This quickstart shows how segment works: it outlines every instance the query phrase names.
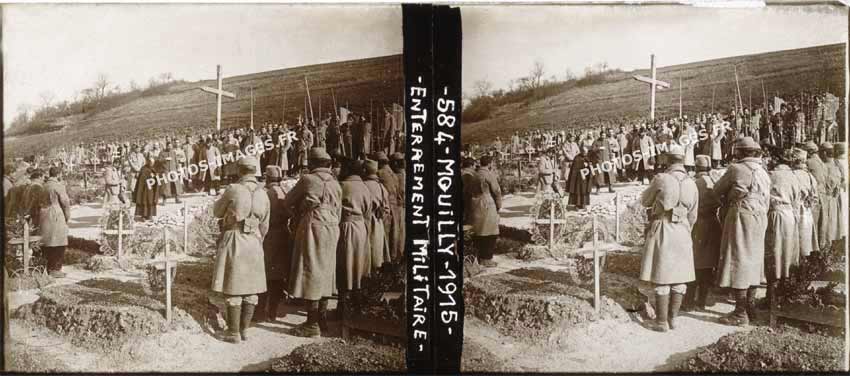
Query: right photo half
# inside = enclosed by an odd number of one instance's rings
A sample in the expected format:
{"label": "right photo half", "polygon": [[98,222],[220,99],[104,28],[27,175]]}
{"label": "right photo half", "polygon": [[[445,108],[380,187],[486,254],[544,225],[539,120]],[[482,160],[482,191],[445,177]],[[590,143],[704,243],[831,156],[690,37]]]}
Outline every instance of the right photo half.
{"label": "right photo half", "polygon": [[847,81],[848,9],[841,6],[811,4],[754,8],[700,8],[689,6],[461,6],[463,25],[463,96],[462,151],[465,319],[463,372],[778,372],[847,370],[847,239],[848,226]]}

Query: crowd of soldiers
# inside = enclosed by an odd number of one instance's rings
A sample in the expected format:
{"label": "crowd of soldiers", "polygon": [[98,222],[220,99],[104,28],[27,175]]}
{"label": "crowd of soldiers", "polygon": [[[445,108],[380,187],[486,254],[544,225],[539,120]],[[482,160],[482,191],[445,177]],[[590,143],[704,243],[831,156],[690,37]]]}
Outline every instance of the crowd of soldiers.
{"label": "crowd of soldiers", "polygon": [[641,197],[641,203],[649,209],[649,223],[646,233],[646,248],[643,256],[640,279],[654,284],[657,317],[651,328],[662,332],[675,328],[675,319],[683,303],[690,309],[706,309],[708,290],[713,286],[733,289],[736,309],[719,320],[725,324],[743,326],[755,318],[755,293],[758,286],[767,280],[767,300],[783,296],[784,283],[790,277],[792,267],[803,265],[811,253],[832,247],[834,242],[847,236],[847,163],[846,144],[825,142],[818,146],[811,141],[784,150],[778,158],[765,163],[761,146],[752,137],[743,137],[736,140],[734,159],[720,179],[716,179],[709,173],[713,166],[707,156],[699,155],[696,162],[697,174],[691,178],[684,166],[685,153],[681,146],[674,144],[669,153],[670,165],[656,176]]}
{"label": "crowd of soldiers", "polygon": [[[328,318],[328,297],[339,296],[336,316],[341,317],[349,293],[360,288],[361,280],[384,264],[403,257],[404,235],[404,155],[398,152],[400,134],[377,149],[368,134],[358,139],[335,133],[341,126],[318,127],[318,136],[302,121],[290,133],[288,126],[267,125],[257,129],[231,129],[213,134],[185,138],[185,142],[168,136],[162,141],[136,142],[118,146],[103,143],[105,154],[97,159],[103,167],[102,173],[107,205],[123,202],[135,204],[137,217],[151,220],[161,199],[173,197],[177,202],[184,191],[192,189],[219,197],[214,205],[214,215],[220,219],[221,236],[218,240],[212,290],[225,298],[228,328],[222,338],[234,343],[244,339],[252,321],[276,320],[283,296],[304,300],[308,308],[308,320],[292,332],[298,336],[317,337],[326,326]],[[37,225],[49,271],[53,277],[63,277],[61,270],[71,217],[70,203],[61,174],[78,160],[60,158],[32,157],[15,165],[7,163],[4,178],[5,218],[29,217]],[[147,183],[150,178],[206,161],[209,168],[199,174],[182,176],[177,181],[159,181],[151,186]],[[259,143],[272,144],[271,148],[222,164],[221,154],[241,150]],[[351,114],[343,127],[347,129],[370,129],[364,118]],[[299,178],[289,192],[281,183],[289,174]],[[132,187],[131,202],[126,201],[127,187]],[[49,166],[45,177],[44,164]]]}
{"label": "crowd of soldiers", "polygon": [[329,321],[328,298],[338,295],[337,318],[341,318],[345,311],[347,297],[355,290],[360,289],[362,279],[374,272],[383,264],[404,257],[404,155],[395,152],[389,157],[382,151],[370,155],[368,159],[334,158],[324,148],[314,147],[307,154],[307,170],[288,193],[280,184],[282,171],[278,165],[267,166],[265,172],[265,191],[256,176],[257,159],[248,155],[237,162],[238,178],[214,204],[214,214],[221,219],[222,234],[218,242],[212,290],[223,295],[227,306],[226,317],[228,329],[224,336],[225,341],[236,343],[247,339],[246,332],[252,321],[275,321],[278,317],[278,307],[284,295],[304,301],[307,307],[307,321],[293,329],[294,336],[319,337]]}

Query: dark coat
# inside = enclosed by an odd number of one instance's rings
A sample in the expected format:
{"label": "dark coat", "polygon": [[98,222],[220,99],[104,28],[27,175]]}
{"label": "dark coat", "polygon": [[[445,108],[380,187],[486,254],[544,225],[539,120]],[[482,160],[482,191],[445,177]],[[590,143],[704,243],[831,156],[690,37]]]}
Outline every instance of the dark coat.
{"label": "dark coat", "polygon": [[263,241],[264,258],[267,280],[285,280],[288,276],[290,270],[291,260],[291,239],[287,222],[284,218],[283,213],[283,204],[286,194],[282,186],[278,183],[268,183],[265,189],[270,203],[270,212],[269,229]]}
{"label": "dark coat", "polygon": [[591,177],[589,173],[583,177],[582,170],[589,167],[585,155],[579,154],[575,158],[572,164],[571,163],[569,174],[566,183],[566,187],[569,194],[569,204],[579,207],[583,207],[590,204],[591,181]]}
{"label": "dark coat", "polygon": [[137,179],[136,180],[136,186],[133,192],[133,201],[136,205],[155,206],[158,198],[160,186],[155,184],[149,189],[146,181],[149,177],[155,179],[157,172],[154,167],[149,164],[145,164],[140,171]]}

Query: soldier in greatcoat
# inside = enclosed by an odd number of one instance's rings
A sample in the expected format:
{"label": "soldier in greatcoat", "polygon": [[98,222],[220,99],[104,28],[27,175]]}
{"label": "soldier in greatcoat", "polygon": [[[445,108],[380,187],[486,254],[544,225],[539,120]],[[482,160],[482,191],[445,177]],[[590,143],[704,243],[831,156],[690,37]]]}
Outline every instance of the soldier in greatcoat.
{"label": "soldier in greatcoat", "polygon": [[204,187],[209,195],[218,195],[220,183],[221,183],[222,169],[221,163],[222,163],[221,153],[214,139],[210,138],[204,143],[207,168],[203,173],[204,179]]}
{"label": "soldier in greatcoat", "polygon": [[105,190],[104,205],[112,205],[120,202],[124,203],[124,198],[121,194],[122,179],[117,169],[113,167],[111,159],[104,160],[104,168],[102,175],[104,180]]}
{"label": "soldier in greatcoat", "polygon": [[30,174],[26,169],[21,169],[14,173],[13,176],[14,184],[8,193],[4,202],[4,212],[5,218],[14,218],[17,216],[23,216],[29,214],[25,205],[25,194],[28,188],[31,183]]}
{"label": "soldier in greatcoat", "polygon": [[730,166],[715,186],[715,192],[724,204],[723,225],[723,233],[721,241],[721,253],[719,287],[733,288],[736,302],[735,310],[720,320],[722,324],[742,326],[749,324],[748,311],[752,311],[752,306],[757,286],[761,284],[763,272],[765,235],[770,195],[770,178],[761,163],[761,148],[751,137],[738,138],[735,147],[738,161]]}
{"label": "soldier in greatcoat", "polygon": [[640,197],[642,205],[650,209],[650,222],[646,240],[646,248],[642,257],[640,279],[655,284],[656,321],[651,324],[651,329],[663,332],[675,328],[675,319],[681,306],[686,289],[686,283],[695,280],[692,240],[692,228],[697,219],[699,194],[697,187],[684,168],[684,149],[678,145],[672,145],[669,150],[670,165],[666,171],[657,175]]}
{"label": "soldier in greatcoat", "polygon": [[801,196],[796,209],[796,218],[798,226],[799,242],[798,240],[800,258],[804,258],[810,255],[814,251],[819,249],[818,242],[818,235],[813,209],[817,206],[818,198],[818,184],[816,179],[809,171],[806,163],[808,156],[806,151],[795,148],[796,156],[795,163],[792,167],[797,183],[800,187]]}
{"label": "soldier in greatcoat", "polygon": [[127,186],[129,191],[131,195],[136,185],[136,180],[140,171],[145,164],[146,163],[144,154],[140,153],[138,145],[134,144],[128,158],[129,165],[130,169],[127,175],[128,184]]}
{"label": "soldier in greatcoat", "polygon": [[711,158],[707,155],[696,155],[695,160],[696,174],[694,178],[699,196],[698,215],[692,230],[693,256],[696,281],[688,284],[684,305],[687,309],[705,310],[707,305],[707,298],[714,280],[714,273],[718,263],[720,246],[720,236],[722,229],[718,215],[718,211],[721,203],[713,192],[716,179],[711,176]]}
{"label": "soldier in greatcoat", "polygon": [[346,158],[342,164],[340,176],[340,183],[342,190],[341,202],[342,210],[340,221],[340,233],[337,248],[336,278],[339,291],[339,299],[338,312],[343,313],[347,297],[349,293],[360,289],[361,280],[370,274],[372,253],[367,228],[367,218],[372,212],[372,198],[369,189],[364,183],[357,170],[355,161]]}
{"label": "soldier in greatcoat", "polygon": [[848,231],[848,193],[847,189],[848,183],[848,160],[846,143],[842,142],[838,142],[834,144],[834,161],[838,169],[840,180],[838,186],[837,204],[838,214],[838,223],[837,227],[838,231],[837,238],[846,238]]}
{"label": "soldier in greatcoat", "polygon": [[[166,198],[173,197],[176,203],[181,203],[180,196],[183,192],[183,187],[182,180],[179,175],[180,169],[180,161],[182,158],[177,149],[174,148],[171,143],[167,143],[165,149],[160,154],[160,162],[163,167],[162,173],[167,179],[165,183],[161,186],[160,192],[164,206]],[[174,174],[170,172],[174,170]],[[170,173],[172,176],[168,177]],[[174,177],[177,179],[170,179]]]}
{"label": "soldier in greatcoat", "polygon": [[395,176],[397,183],[395,206],[391,207],[396,228],[396,235],[393,242],[390,246],[398,256],[403,257],[404,253],[406,232],[405,229],[405,196],[406,194],[405,189],[406,185],[405,176],[405,162],[404,155],[399,152],[395,152],[390,157],[390,167]]}
{"label": "soldier in greatcoat", "polygon": [[331,156],[323,148],[313,148],[309,154],[309,164],[310,172],[303,175],[284,200],[284,218],[295,221],[294,240],[292,263],[289,281],[289,292],[292,297],[306,300],[308,307],[307,321],[295,328],[293,334],[306,337],[318,337],[322,334],[319,324],[320,310],[326,310],[327,298],[333,296],[335,289],[336,252],[339,239],[342,189],[330,170]]}
{"label": "soldier in greatcoat", "polygon": [[780,163],[776,165],[770,175],[771,182],[770,189],[770,201],[768,215],[768,223],[765,238],[765,275],[768,283],[767,300],[778,295],[783,295],[783,283],[790,275],[791,266],[799,264],[799,226],[797,213],[803,196],[802,188],[795,174],[790,166],[797,164],[795,149],[786,149],[780,159]]}
{"label": "soldier in greatcoat", "polygon": [[38,224],[41,237],[41,243],[43,254],[47,262],[47,271],[51,277],[60,278],[66,276],[62,271],[65,249],[68,243],[68,222],[71,218],[70,201],[64,184],[60,182],[61,168],[52,166],[49,170],[49,177],[44,185],[44,189],[39,191],[39,197],[33,201],[39,211]]}
{"label": "soldier in greatcoat", "polygon": [[560,190],[556,183],[555,175],[557,171],[556,167],[556,163],[550,153],[542,153],[539,159],[537,168],[538,172],[538,193],[556,192],[560,192]]}
{"label": "soldier in greatcoat", "polygon": [[493,259],[493,254],[499,233],[499,221],[500,217],[498,213],[502,204],[501,191],[496,175],[492,172],[490,167],[492,160],[490,156],[485,156],[480,159],[480,164],[475,174],[470,177],[468,182],[464,189],[470,198],[465,203],[465,212],[468,216],[468,221],[472,228],[472,241],[479,252],[478,259],[480,264],[487,267],[495,267],[496,263]]}
{"label": "soldier in greatcoat", "polygon": [[819,244],[822,248],[831,246],[833,241],[840,238],[838,226],[840,210],[838,206],[839,204],[840,189],[842,184],[842,172],[834,160],[833,155],[833,145],[829,142],[825,142],[819,146],[820,157],[823,164],[823,181],[819,181],[819,186],[823,187],[820,197],[821,209],[818,222],[819,234]]}
{"label": "soldier in greatcoat", "polygon": [[[403,240],[399,242],[399,237],[401,232],[400,226],[404,226],[404,218],[400,217],[399,206],[403,205],[404,201],[399,201],[399,191],[398,180],[395,174],[389,165],[389,159],[385,152],[379,151],[373,156],[378,163],[379,168],[377,174],[380,182],[386,189],[388,193],[390,210],[389,218],[385,218],[384,222],[390,254],[391,260],[395,260],[403,256]],[[401,248],[396,247],[398,244],[402,244]]]}
{"label": "soldier in greatcoat", "polygon": [[362,178],[370,192],[371,204],[371,211],[367,216],[367,230],[369,235],[371,254],[371,264],[370,271],[375,272],[384,262],[388,262],[391,258],[387,240],[384,222],[385,218],[390,218],[389,194],[387,190],[380,182],[378,175],[378,161],[366,160],[364,164],[364,168],[362,172]]}
{"label": "soldier in greatcoat", "polygon": [[263,241],[264,261],[266,278],[267,292],[259,294],[259,302],[256,308],[256,321],[266,321],[275,322],[278,317],[278,308],[286,289],[286,281],[290,271],[291,251],[291,239],[287,222],[283,221],[283,203],[286,196],[286,191],[280,183],[283,176],[281,168],[275,165],[268,165],[266,169],[265,177],[266,183],[265,190],[270,204],[269,229]]}
{"label": "soldier in greatcoat", "polygon": [[259,300],[257,295],[267,290],[264,260],[263,240],[269,230],[270,216],[270,204],[268,196],[255,176],[256,158],[250,156],[239,159],[238,164],[240,179],[235,184],[231,184],[214,205],[214,215],[222,220],[222,232],[218,241],[212,283],[212,291],[221,293],[226,297],[228,333],[223,337],[226,342],[238,343],[242,340],[247,340],[247,332]]}
{"label": "soldier in greatcoat", "polygon": [[[820,148],[812,141],[805,142],[804,148],[808,154],[808,158],[806,164],[808,171],[815,179],[817,183],[817,194],[818,200],[813,202],[812,211],[816,232],[820,236],[821,232],[820,225],[820,221],[822,205],[822,201],[825,196],[824,188],[826,179],[826,168],[821,158],[818,153]],[[818,239],[818,245],[822,246],[826,243],[821,239]]]}

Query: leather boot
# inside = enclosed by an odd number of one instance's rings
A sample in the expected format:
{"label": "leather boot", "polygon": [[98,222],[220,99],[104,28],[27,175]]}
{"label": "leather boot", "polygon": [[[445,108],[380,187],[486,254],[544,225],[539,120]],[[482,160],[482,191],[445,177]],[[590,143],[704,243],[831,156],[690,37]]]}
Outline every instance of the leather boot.
{"label": "leather boot", "polygon": [[735,309],[727,315],[720,318],[719,322],[726,325],[739,326],[747,326],[749,323],[749,318],[747,312],[747,293],[748,289],[735,289],[734,292],[736,301],[735,304]]}
{"label": "leather boot", "polygon": [[321,337],[321,330],[318,324],[318,309],[319,301],[313,300],[314,301],[309,301],[307,315],[307,321],[293,328],[291,334],[297,336],[311,338],[317,338]]}
{"label": "leather boot", "polygon": [[267,309],[267,321],[276,322],[278,318],[278,311],[280,300],[278,296],[274,296],[269,298]]}
{"label": "leather boot", "polygon": [[270,294],[267,292],[258,294],[258,303],[255,310],[255,314],[252,321],[255,322],[263,322],[268,321],[268,315],[267,315],[269,296]]}
{"label": "leather boot", "polygon": [[241,309],[241,320],[240,335],[242,340],[244,341],[248,339],[247,332],[251,325],[251,320],[254,315],[256,305],[250,304],[243,302]]}
{"label": "leather boot", "polygon": [[755,321],[757,316],[756,313],[756,287],[751,287],[747,289],[746,298],[746,310],[748,317],[749,321]]}
{"label": "leather boot", "polygon": [[678,314],[683,301],[684,295],[679,293],[671,292],[670,298],[669,309],[668,321],[670,330],[675,329],[675,320]]}
{"label": "leather boot", "polygon": [[707,301],[711,285],[711,283],[707,281],[701,281],[698,288],[698,294],[697,299],[695,305],[697,310],[705,311],[707,307]]}
{"label": "leather boot", "polygon": [[[689,312],[696,309],[697,291],[697,286],[698,286],[697,282],[692,282],[687,284],[687,290],[682,303],[681,309],[686,312]],[[672,330],[672,324],[671,327]]]}
{"label": "leather boot", "polygon": [[240,343],[241,338],[240,334],[241,314],[242,306],[233,306],[227,305],[227,318],[228,328],[226,333],[223,339],[227,342],[232,343]]}
{"label": "leather boot", "polygon": [[318,325],[323,332],[328,330],[327,320],[328,321],[328,298],[324,298],[319,301],[318,312]]}
{"label": "leather boot", "polygon": [[667,332],[669,329],[669,324],[668,319],[670,296],[669,294],[662,295],[656,294],[656,320],[650,324],[650,329],[661,332]]}

